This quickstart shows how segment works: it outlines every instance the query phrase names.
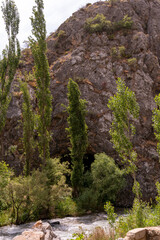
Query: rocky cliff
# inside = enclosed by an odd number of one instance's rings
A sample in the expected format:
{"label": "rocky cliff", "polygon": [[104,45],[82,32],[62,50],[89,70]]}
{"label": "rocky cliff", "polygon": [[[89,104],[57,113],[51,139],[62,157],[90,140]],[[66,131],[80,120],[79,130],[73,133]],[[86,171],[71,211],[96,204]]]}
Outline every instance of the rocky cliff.
{"label": "rocky cliff", "polygon": [[[160,18],[160,2],[157,0],[129,0],[127,1],[112,0],[108,1],[100,1],[94,4],[88,4],[76,12],[60,26],[56,32],[52,34],[47,38],[48,53],[48,58],[50,66],[51,80],[51,90],[53,97],[53,104],[52,123],[51,127],[53,135],[50,147],[52,156],[57,155],[65,156],[68,152],[69,141],[65,129],[67,123],[66,119],[67,115],[61,104],[67,104],[67,84],[70,77],[75,79],[78,83],[83,97],[87,100],[87,115],[86,120],[88,128],[89,145],[87,151],[89,159],[96,153],[101,152],[105,152],[109,155],[114,157],[117,162],[120,162],[110,142],[109,128],[111,127],[112,116],[107,106],[108,100],[116,91],[116,82],[117,76],[125,79],[126,85],[136,93],[137,100],[140,106],[140,118],[136,125],[136,135],[134,141],[134,147],[138,154],[138,164],[137,179],[140,183],[144,199],[148,200],[156,195],[155,182],[160,179],[160,168],[152,126],[152,111],[155,107],[154,96],[160,92]],[[22,97],[16,78],[12,87],[13,97],[8,112],[6,125],[2,139],[1,154],[1,158],[9,162],[11,166],[16,166],[17,169],[23,165],[22,145],[21,140],[22,134],[21,120],[21,107]],[[88,18],[95,18],[99,14],[103,14],[108,23],[116,26],[123,21],[124,17],[130,17],[133,23],[130,28],[118,27],[111,31],[102,30],[101,32],[95,32],[91,33],[85,29],[85,23]],[[33,66],[33,61],[29,48],[22,51],[22,57],[17,75],[20,76],[20,71],[23,73],[31,71]],[[124,194],[118,202],[126,206],[133,200],[132,194],[128,194],[131,190],[132,180],[129,176],[125,192],[127,197],[124,201]],[[36,83],[34,79],[29,81],[31,95],[34,103],[34,94]]]}

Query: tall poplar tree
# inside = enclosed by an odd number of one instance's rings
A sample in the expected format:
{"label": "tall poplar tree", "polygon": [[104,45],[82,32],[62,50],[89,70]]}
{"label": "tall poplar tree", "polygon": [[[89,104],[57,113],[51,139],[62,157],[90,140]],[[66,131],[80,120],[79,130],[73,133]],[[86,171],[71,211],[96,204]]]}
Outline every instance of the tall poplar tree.
{"label": "tall poplar tree", "polygon": [[25,171],[26,176],[29,176],[30,174],[31,160],[32,162],[34,147],[34,114],[32,108],[29,91],[26,82],[21,82],[20,84],[22,92],[23,92],[23,106],[22,104],[23,112],[23,142],[25,153],[26,162]]}
{"label": "tall poplar tree", "polygon": [[5,125],[6,115],[7,111],[11,98],[10,90],[12,82],[14,78],[19,61],[20,55],[20,47],[19,42],[17,38],[17,35],[19,31],[19,14],[16,6],[14,1],[12,0],[5,0],[7,1],[3,2],[2,9],[3,17],[8,38],[8,46],[3,50],[2,54],[2,58],[0,61],[0,133],[1,133]]}
{"label": "tall poplar tree", "polygon": [[38,105],[38,111],[37,115],[38,125],[37,129],[39,138],[38,142],[39,146],[39,153],[44,165],[45,165],[50,156],[49,146],[50,136],[49,129],[51,121],[52,99],[50,89],[50,81],[49,66],[46,54],[47,47],[46,46],[46,25],[43,11],[44,7],[43,0],[35,0],[36,6],[33,7],[33,16],[31,17],[32,33],[35,38],[30,37],[29,39],[32,52],[34,58],[35,66],[35,75],[37,82],[37,86],[36,93]]}
{"label": "tall poplar tree", "polygon": [[87,126],[85,122],[86,108],[86,101],[81,99],[80,98],[80,93],[79,88],[77,83],[71,79],[69,79],[68,88],[68,95],[69,105],[67,108],[68,114],[69,112],[68,122],[69,128],[67,129],[69,133],[71,148],[72,168],[71,179],[73,190],[73,196],[77,198],[82,189],[83,179],[83,174],[84,170],[83,159],[88,143],[87,130]]}
{"label": "tall poplar tree", "polygon": [[113,117],[112,125],[110,130],[110,134],[112,138],[111,140],[115,149],[119,154],[119,155],[122,159],[122,161],[125,165],[128,173],[131,173],[133,177],[134,181],[134,191],[137,197],[139,198],[139,193],[138,184],[136,180],[136,169],[137,153],[134,151],[132,142],[135,134],[135,128],[134,124],[136,119],[138,119],[139,115],[139,106],[136,100],[136,98],[135,93],[128,88],[125,84],[124,80],[120,78],[118,78],[117,83],[117,92],[114,96],[109,99],[108,106],[112,111]]}

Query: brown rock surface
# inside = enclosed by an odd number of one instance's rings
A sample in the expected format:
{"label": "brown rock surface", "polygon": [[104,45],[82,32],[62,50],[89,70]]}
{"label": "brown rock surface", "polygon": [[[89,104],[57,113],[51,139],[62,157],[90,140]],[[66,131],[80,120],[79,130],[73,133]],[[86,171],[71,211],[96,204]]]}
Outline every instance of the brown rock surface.
{"label": "brown rock surface", "polygon": [[[67,116],[61,104],[67,104],[67,84],[70,77],[76,79],[78,83],[83,97],[88,101],[87,108],[88,111],[86,120],[88,127],[89,145],[87,153],[91,155],[100,152],[105,152],[119,161],[118,157],[114,150],[110,141],[109,129],[111,125],[112,117],[107,105],[108,100],[116,91],[116,82],[117,76],[125,79],[127,86],[131,88],[135,93],[140,106],[140,119],[136,122],[137,130],[134,142],[134,147],[138,154],[138,164],[137,179],[140,183],[144,199],[147,200],[154,198],[156,193],[155,182],[160,179],[160,168],[152,126],[152,111],[155,107],[154,98],[155,94],[160,93],[160,67],[159,63],[160,59],[160,2],[157,0],[135,0],[121,1],[117,0],[115,3],[111,4],[107,1],[100,1],[94,4],[90,4],[76,12],[65,22],[59,28],[56,33],[51,34],[47,39],[48,51],[48,57],[50,66],[51,78],[51,90],[53,97],[52,129],[53,135],[51,143],[51,156],[58,154],[62,156],[68,153],[69,140],[65,131],[67,124],[66,118]],[[19,94],[13,96],[8,113],[8,117],[3,139],[3,146],[1,158],[4,159],[17,169],[21,168],[23,164],[22,150],[22,145],[20,139],[22,136],[22,130],[20,121],[21,117],[21,108],[22,96]],[[119,30],[110,35],[104,32],[100,34],[90,34],[85,31],[84,26],[86,19],[90,17],[95,17],[97,13],[104,14],[107,20],[114,22],[120,21],[126,14],[133,19],[133,29],[125,30]],[[124,193],[121,194],[121,199],[118,200],[120,205],[127,206],[132,202],[133,197],[131,193],[132,183],[131,177],[128,177],[128,182]],[[20,69],[23,72],[32,70],[33,60],[29,51],[26,48],[23,53]],[[113,58],[111,54],[111,49],[115,46],[118,51],[120,46],[125,46],[125,57],[119,57]],[[34,102],[33,95],[36,83],[32,82],[30,84],[30,91]],[[12,92],[19,92],[16,80],[12,88]],[[128,64],[130,58],[136,58],[136,64]],[[17,146],[14,153],[8,150],[11,145]],[[62,35],[58,37],[60,30],[64,31]]]}
{"label": "brown rock surface", "polygon": [[25,231],[20,235],[13,238],[13,240],[60,240],[53,232],[52,228],[48,222],[44,223],[40,220],[41,221],[37,221],[34,225],[32,229]]}

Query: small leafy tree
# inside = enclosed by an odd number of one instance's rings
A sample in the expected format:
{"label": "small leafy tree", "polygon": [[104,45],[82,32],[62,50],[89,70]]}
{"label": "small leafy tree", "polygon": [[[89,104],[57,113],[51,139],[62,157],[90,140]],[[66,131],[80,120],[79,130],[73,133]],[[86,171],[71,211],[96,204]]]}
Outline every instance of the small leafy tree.
{"label": "small leafy tree", "polygon": [[69,79],[68,88],[68,95],[69,105],[67,108],[68,114],[69,112],[68,122],[69,128],[67,129],[69,133],[70,140],[71,146],[71,154],[73,169],[71,175],[71,179],[73,190],[73,196],[77,198],[82,189],[82,180],[84,168],[83,161],[83,157],[86,151],[86,150],[88,143],[87,130],[87,126],[85,122],[86,108],[86,101],[81,99],[80,98],[80,93],[79,88],[77,83],[71,79]]}
{"label": "small leafy tree", "polygon": [[25,153],[26,162],[26,166],[25,170],[26,176],[30,175],[30,167],[33,156],[34,146],[34,116],[31,104],[29,90],[28,92],[27,83],[25,82],[21,83],[21,89],[23,93],[23,131],[23,142]]}
{"label": "small leafy tree", "polygon": [[103,203],[104,204],[106,200],[111,201],[115,201],[118,191],[122,188],[124,184],[124,180],[123,177],[124,171],[119,169],[112,158],[108,156],[104,153],[99,153],[101,154],[95,154],[95,161],[92,163],[91,168],[91,172],[93,180],[93,184],[94,194],[96,194],[98,199],[98,203],[99,205]]}
{"label": "small leafy tree", "polygon": [[113,119],[112,124],[110,131],[110,133],[114,147],[119,154],[119,155],[122,159],[122,162],[126,165],[127,173],[132,173],[132,174],[134,181],[135,192],[138,198],[139,198],[139,191],[138,186],[136,180],[136,175],[135,173],[136,169],[137,153],[133,150],[133,146],[132,141],[135,134],[135,128],[134,123],[137,118],[138,120],[139,114],[139,106],[136,100],[136,98],[135,93],[128,88],[125,84],[124,80],[120,78],[118,78],[117,83],[117,92],[114,96],[109,99],[108,106],[112,111],[113,115]]}
{"label": "small leafy tree", "polygon": [[114,211],[114,205],[113,207],[110,201],[108,203],[107,201],[105,205],[104,206],[104,210],[106,211],[107,215],[107,219],[109,222],[110,227],[113,228],[114,228],[114,225],[116,221],[117,215]]}
{"label": "small leafy tree", "polygon": [[44,8],[43,0],[35,0],[36,5],[33,9],[33,15],[31,18],[32,30],[32,34],[33,34],[35,38],[34,40],[31,36],[29,39],[31,48],[35,63],[35,77],[37,81],[37,88],[36,93],[38,105],[38,111],[37,118],[38,122],[37,127],[39,138],[38,145],[39,143],[39,153],[44,165],[45,165],[50,156],[49,146],[50,136],[49,130],[51,119],[52,103],[52,99],[50,89],[50,78],[48,61],[46,55],[46,49],[47,51],[46,43],[45,38],[46,40],[46,27],[43,10]]}
{"label": "small leafy tree", "polygon": [[5,24],[6,30],[8,37],[8,46],[3,50],[2,54],[2,58],[0,61],[0,133],[1,133],[5,125],[7,111],[11,98],[10,90],[12,81],[13,81],[16,70],[18,66],[20,55],[20,50],[19,41],[17,40],[17,36],[19,29],[19,16],[17,8],[13,0],[7,0],[3,3],[2,7],[3,17]]}

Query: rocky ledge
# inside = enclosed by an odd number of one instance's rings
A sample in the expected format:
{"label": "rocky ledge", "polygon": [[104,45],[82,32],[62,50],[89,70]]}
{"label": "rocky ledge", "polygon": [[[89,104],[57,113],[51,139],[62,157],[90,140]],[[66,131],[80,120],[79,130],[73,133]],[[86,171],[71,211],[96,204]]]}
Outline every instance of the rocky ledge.
{"label": "rocky ledge", "polygon": [[39,221],[37,221],[34,225],[32,229],[24,231],[21,235],[14,237],[13,240],[59,240],[61,239],[57,237],[54,233],[50,224],[46,222],[42,222],[40,219]]}

